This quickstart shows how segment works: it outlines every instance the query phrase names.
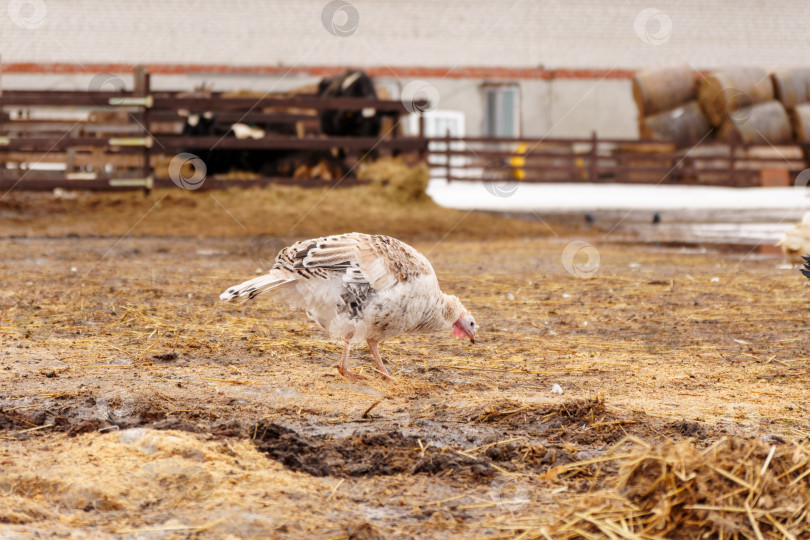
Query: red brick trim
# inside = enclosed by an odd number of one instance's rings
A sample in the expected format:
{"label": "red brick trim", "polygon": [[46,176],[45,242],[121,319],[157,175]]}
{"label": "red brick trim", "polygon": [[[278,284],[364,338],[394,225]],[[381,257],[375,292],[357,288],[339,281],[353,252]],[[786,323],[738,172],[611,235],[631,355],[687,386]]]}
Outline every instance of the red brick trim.
{"label": "red brick trim", "polygon": [[[402,78],[452,78],[522,80],[527,79],[538,80],[571,79],[630,79],[635,71],[622,69],[553,69],[531,68],[481,67],[457,67],[453,68],[433,67],[368,67],[364,69],[372,76]],[[291,68],[278,66],[245,66],[186,64],[148,64],[147,69],[154,74],[264,74],[268,75],[297,74],[310,75],[319,77],[340,73],[353,66],[300,66]],[[133,65],[123,63],[97,64],[82,65],[67,63],[10,63],[2,65],[2,72],[8,74],[64,74],[87,73],[132,73]]]}

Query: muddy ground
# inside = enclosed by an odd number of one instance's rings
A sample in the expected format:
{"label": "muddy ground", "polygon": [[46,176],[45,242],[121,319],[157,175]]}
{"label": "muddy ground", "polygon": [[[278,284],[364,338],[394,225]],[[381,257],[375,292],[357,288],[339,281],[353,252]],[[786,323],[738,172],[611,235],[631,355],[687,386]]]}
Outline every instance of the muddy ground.
{"label": "muddy ground", "polygon": [[[306,219],[305,230],[283,235],[303,212],[286,190],[283,204],[265,199],[266,219],[260,222],[262,192],[91,196],[55,201],[48,195],[8,197],[0,203],[0,538],[67,536],[110,538],[551,538],[567,506],[605,480],[575,465],[599,458],[631,436],[650,444],[689,440],[702,449],[725,437],[757,438],[776,446],[810,437],[810,338],[807,334],[809,282],[779,258],[744,249],[666,248],[614,241],[610,236],[548,221],[530,223],[431,208],[378,208],[358,227],[351,226],[340,195]],[[397,380],[391,384],[375,377],[367,348],[353,352],[353,369],[368,379],[354,384],[336,374],[340,345],[313,327],[304,316],[261,298],[244,305],[218,303],[220,291],[251,276],[267,261],[267,250],[317,229],[329,234],[352,228],[396,234],[430,256],[445,291],[459,295],[483,327],[474,346],[448,335],[409,335],[388,341],[379,348]],[[324,193],[299,196],[307,208]],[[586,265],[584,255],[598,254],[598,269]],[[402,215],[425,219],[425,231]]]}

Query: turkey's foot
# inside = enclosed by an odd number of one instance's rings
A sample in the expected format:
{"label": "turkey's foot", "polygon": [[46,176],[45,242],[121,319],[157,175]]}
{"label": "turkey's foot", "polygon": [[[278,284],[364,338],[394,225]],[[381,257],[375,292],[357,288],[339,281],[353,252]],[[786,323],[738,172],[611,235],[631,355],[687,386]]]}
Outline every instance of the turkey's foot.
{"label": "turkey's foot", "polygon": [[346,369],[340,364],[335,364],[333,367],[337,368],[338,372],[345,378],[351,381],[355,381],[366,380],[366,377],[351,372]]}

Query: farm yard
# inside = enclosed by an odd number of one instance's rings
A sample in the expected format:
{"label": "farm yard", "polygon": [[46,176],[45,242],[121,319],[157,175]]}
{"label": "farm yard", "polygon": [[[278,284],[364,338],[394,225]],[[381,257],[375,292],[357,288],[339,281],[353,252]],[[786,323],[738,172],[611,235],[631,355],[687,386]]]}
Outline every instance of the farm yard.
{"label": "farm yard", "polygon": [[[2,356],[0,408],[0,461],[3,467],[0,521],[4,537],[22,538],[32,531],[61,536],[81,528],[88,535],[142,538],[374,538],[403,537],[470,538],[601,536],[624,526],[654,534],[710,530],[713,522],[746,535],[756,526],[768,536],[806,530],[809,462],[807,287],[799,271],[780,266],[781,258],[747,252],[617,243],[567,222],[538,223],[439,208],[429,201],[397,204],[370,186],[341,189],[317,203],[327,191],[284,187],[199,194],[159,190],[151,194],[78,194],[75,199],[13,192],[2,202]],[[356,348],[353,366],[368,379],[352,384],[334,370],[341,346],[297,313],[261,297],[245,305],[218,303],[217,294],[265,264],[263,249],[276,243],[314,203],[319,205],[295,230],[297,238],[350,227],[340,209],[351,198],[372,207],[361,226],[405,239],[430,257],[444,289],[460,296],[482,326],[474,346],[448,335],[408,335],[385,342],[381,350],[396,380],[389,383],[374,375],[368,349]],[[566,245],[581,239],[599,249],[599,268],[589,279],[566,272],[561,257]],[[405,215],[418,218],[416,231]]]}
{"label": "farm yard", "polygon": [[0,539],[65,538],[110,540],[249,539],[810,540],[810,77],[807,2],[675,2],[651,6],[630,1],[380,2],[333,0],[202,2],[187,0],[122,2],[9,0],[0,23]]}

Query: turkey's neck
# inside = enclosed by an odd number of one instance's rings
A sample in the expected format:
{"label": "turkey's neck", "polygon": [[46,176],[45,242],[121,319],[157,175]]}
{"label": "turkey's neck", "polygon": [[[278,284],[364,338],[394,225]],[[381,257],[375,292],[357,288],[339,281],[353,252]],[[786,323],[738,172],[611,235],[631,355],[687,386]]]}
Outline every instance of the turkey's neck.
{"label": "turkey's neck", "polygon": [[439,301],[435,304],[431,310],[426,313],[423,319],[422,327],[431,330],[440,331],[450,329],[455,319],[452,319],[453,312],[452,297],[446,294],[442,294]]}

